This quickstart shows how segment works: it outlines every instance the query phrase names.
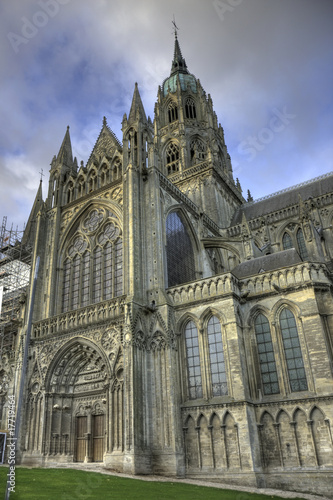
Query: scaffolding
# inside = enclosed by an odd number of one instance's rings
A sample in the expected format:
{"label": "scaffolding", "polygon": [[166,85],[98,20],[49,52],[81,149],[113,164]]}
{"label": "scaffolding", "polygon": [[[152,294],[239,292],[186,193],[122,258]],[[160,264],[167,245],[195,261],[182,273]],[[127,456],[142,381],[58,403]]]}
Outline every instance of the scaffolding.
{"label": "scaffolding", "polygon": [[0,360],[6,354],[9,358],[13,358],[15,354],[15,340],[20,324],[20,313],[21,303],[25,301],[25,297],[30,278],[31,260],[31,248],[27,245],[23,243],[23,237],[24,231],[20,231],[16,228],[7,229],[7,217],[4,216],[1,228],[0,239]]}

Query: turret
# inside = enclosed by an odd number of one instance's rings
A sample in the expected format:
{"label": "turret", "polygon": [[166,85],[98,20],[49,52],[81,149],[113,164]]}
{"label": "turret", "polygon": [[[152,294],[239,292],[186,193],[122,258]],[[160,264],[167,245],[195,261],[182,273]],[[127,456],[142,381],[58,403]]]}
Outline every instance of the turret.
{"label": "turret", "polygon": [[47,202],[47,208],[52,208],[60,204],[62,200],[62,192],[64,184],[68,175],[72,174],[76,175],[77,169],[77,161],[73,159],[70,135],[69,132],[69,126],[68,126],[62,143],[57,156],[53,157],[51,164],[48,195]]}

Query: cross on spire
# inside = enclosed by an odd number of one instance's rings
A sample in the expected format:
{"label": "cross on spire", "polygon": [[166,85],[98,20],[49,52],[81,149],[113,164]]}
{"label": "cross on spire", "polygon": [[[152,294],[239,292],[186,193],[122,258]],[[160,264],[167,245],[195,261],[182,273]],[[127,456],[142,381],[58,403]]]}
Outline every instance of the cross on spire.
{"label": "cross on spire", "polygon": [[41,171],[39,173],[41,177],[40,180],[41,183],[42,181],[42,177],[46,174],[43,174],[43,170],[41,167]]}
{"label": "cross on spire", "polygon": [[175,20],[175,16],[173,14],[173,18],[172,25],[173,23],[175,37],[177,38],[177,32],[179,29],[176,24]]}

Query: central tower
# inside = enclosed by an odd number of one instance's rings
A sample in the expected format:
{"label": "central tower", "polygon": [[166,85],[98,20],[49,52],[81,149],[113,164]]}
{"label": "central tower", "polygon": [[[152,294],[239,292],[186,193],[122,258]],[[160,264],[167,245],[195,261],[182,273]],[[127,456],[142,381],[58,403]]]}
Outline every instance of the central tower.
{"label": "central tower", "polygon": [[158,98],[155,107],[155,131],[154,138],[156,150],[160,151],[160,159],[163,173],[214,221],[221,227],[227,227],[235,210],[244,200],[239,183],[234,181],[231,162],[224,139],[223,128],[218,123],[216,114],[213,110],[213,104],[210,95],[207,96],[198,79],[188,71],[187,65],[180,48],[177,33],[175,33],[175,44],[170,76],[164,80],[158,91]]}

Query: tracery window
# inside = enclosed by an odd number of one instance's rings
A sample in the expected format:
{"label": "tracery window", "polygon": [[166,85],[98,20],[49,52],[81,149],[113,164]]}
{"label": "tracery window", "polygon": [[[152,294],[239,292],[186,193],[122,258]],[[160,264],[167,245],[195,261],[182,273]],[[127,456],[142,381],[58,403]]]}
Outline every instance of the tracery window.
{"label": "tracery window", "polygon": [[279,388],[277,371],[276,366],[273,346],[269,322],[263,314],[259,314],[255,320],[255,330],[261,377],[264,395],[275,394],[280,392]]}
{"label": "tracery window", "polygon": [[200,362],[199,345],[198,332],[196,327],[193,321],[187,323],[185,330],[185,340],[186,346],[187,364],[188,382],[188,386],[189,398],[192,399],[202,398],[202,383]]}
{"label": "tracery window", "polygon": [[290,388],[292,392],[300,391],[304,391],[308,389],[307,381],[304,366],[303,358],[300,345],[297,327],[294,315],[289,309],[285,308],[280,315],[280,326],[283,343],[285,357],[289,381]]}
{"label": "tracery window", "polygon": [[218,396],[227,395],[228,393],[224,354],[222,339],[221,325],[217,317],[213,316],[208,322],[207,329],[208,343],[209,349],[211,378],[212,396]]}
{"label": "tracery window", "polygon": [[178,119],[178,109],[177,105],[173,102],[170,102],[168,106],[168,113],[169,123],[171,123],[174,121]]}
{"label": "tracery window", "polygon": [[179,147],[174,143],[170,143],[167,148],[166,151],[166,162],[167,170],[169,175],[175,172],[179,171]]}
{"label": "tracery window", "polygon": [[109,219],[115,214],[101,210],[93,209],[81,223],[65,252],[63,271],[62,296],[62,311],[64,312],[98,302],[110,299],[123,294],[122,279],[122,244],[121,233],[116,220]]}
{"label": "tracery window", "polygon": [[195,104],[194,100],[190,97],[189,96],[186,100],[185,105],[185,117],[188,119],[195,119],[196,117],[196,111]]}
{"label": "tracery window", "polygon": [[292,234],[285,232],[283,236],[282,241],[283,249],[295,248],[297,249],[302,260],[308,260],[308,254],[305,241],[303,232],[301,228],[298,228],[295,237],[295,224],[290,224],[289,230],[292,231]]}
{"label": "tracery window", "polygon": [[167,285],[168,287],[194,280],[196,276],[195,271],[195,263],[193,250],[191,240],[185,225],[184,225],[181,214],[177,212],[171,212],[168,216],[166,222],[166,246],[167,268]]}
{"label": "tracery window", "polygon": [[190,146],[190,154],[191,164],[195,164],[204,161],[206,157],[206,149],[204,144],[200,139],[196,138],[191,141]]}

